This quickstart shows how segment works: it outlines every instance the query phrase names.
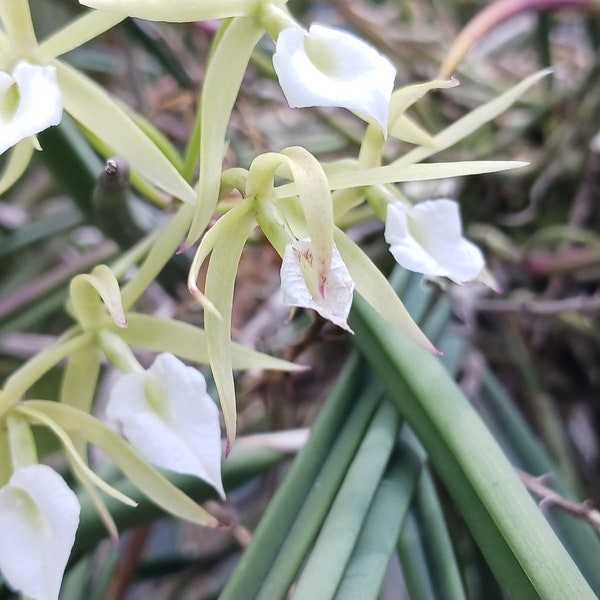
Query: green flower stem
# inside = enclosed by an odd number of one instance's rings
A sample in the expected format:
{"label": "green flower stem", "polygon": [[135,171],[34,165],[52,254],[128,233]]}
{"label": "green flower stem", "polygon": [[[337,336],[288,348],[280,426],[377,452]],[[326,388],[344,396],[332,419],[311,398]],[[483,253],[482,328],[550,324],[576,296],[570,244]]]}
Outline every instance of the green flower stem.
{"label": "green flower stem", "polygon": [[40,352],[13,373],[6,382],[4,388],[0,394],[0,416],[4,415],[9,408],[18,402],[26,391],[47,372],[72,353],[90,344],[95,336],[93,332],[80,333],[77,328],[73,327],[64,334],[53,344]]}
{"label": "green flower stem", "polygon": [[350,324],[356,333],[354,340],[382,381],[391,397],[424,446],[436,471],[445,484],[464,517],[491,568],[507,595],[516,598],[538,598],[562,600],[566,598],[591,599],[596,597],[516,475],[512,467],[477,414],[435,357],[395,332],[359,298],[355,298]]}
{"label": "green flower stem", "polygon": [[363,600],[378,597],[389,563],[384,557],[391,557],[421,473],[422,461],[408,445],[398,442],[385,473],[378,487],[368,513],[362,525],[362,529],[340,583],[334,596],[335,600]]}
{"label": "green flower stem", "polygon": [[[355,401],[357,393],[361,386],[362,371],[361,362],[356,354],[350,357],[324,407],[305,447],[293,463],[285,480],[270,503],[266,513],[254,533],[251,545],[247,548],[221,596],[221,600],[235,600],[241,596],[250,599],[255,597],[279,553],[290,529],[303,505],[306,496],[312,488],[327,456]],[[232,458],[236,451],[234,446]]]}
{"label": "green flower stem", "polygon": [[[372,385],[364,391],[336,439],[329,448],[321,470],[312,480],[300,481],[291,477],[285,482],[289,489],[295,489],[297,494],[308,488],[302,496],[305,500],[293,521],[285,530],[286,537],[280,547],[268,573],[264,577],[264,581],[259,581],[260,589],[253,598],[268,600],[285,597],[311,546],[314,542],[324,522],[339,491],[345,476],[367,431],[373,414],[381,399],[381,390]],[[264,523],[270,523],[267,518]],[[229,585],[225,590],[231,590]],[[229,598],[236,597],[230,594]]]}

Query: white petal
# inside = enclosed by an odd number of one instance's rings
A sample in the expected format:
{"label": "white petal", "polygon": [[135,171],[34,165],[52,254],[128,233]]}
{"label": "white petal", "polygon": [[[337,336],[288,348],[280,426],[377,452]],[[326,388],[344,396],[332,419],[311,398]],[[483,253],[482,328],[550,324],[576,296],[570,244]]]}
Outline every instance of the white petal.
{"label": "white petal", "polygon": [[59,124],[61,120],[63,107],[62,100],[62,95],[56,79],[56,69],[52,66],[37,66],[22,61],[14,69],[12,75],[0,71],[0,154],[23,139],[36,134],[51,126]]}
{"label": "white petal", "polygon": [[205,379],[199,371],[186,365],[170,353],[159,354],[149,370],[142,373],[132,373],[122,376],[113,387],[107,407],[107,416],[121,425],[124,435],[143,457],[153,464],[176,472],[194,475],[212,485],[223,498],[224,492],[221,479],[221,437],[218,408],[207,392]]}
{"label": "white petal", "polygon": [[34,600],[53,600],[58,598],[63,575],[75,537],[79,521],[80,506],[76,496],[62,478],[50,467],[43,465],[32,465],[16,471],[8,483],[0,491],[0,570],[10,586]]}
{"label": "white petal", "polygon": [[344,262],[335,245],[333,247],[331,265],[324,289],[324,298],[313,296],[307,287],[302,270],[301,259],[310,263],[311,255],[311,248],[310,239],[306,238],[291,244],[286,245],[281,268],[281,276],[283,300],[286,305],[313,309],[323,317],[329,320],[338,326],[351,332],[347,320],[353,297],[354,283]]}
{"label": "white petal", "polygon": [[479,248],[463,237],[458,204],[452,200],[442,199],[422,202],[410,208],[401,203],[388,204],[385,234],[385,239],[390,245],[390,250],[397,262],[404,268],[430,276],[440,276],[447,277],[458,283],[469,281],[476,278],[485,265],[484,258]]}
{"label": "white petal", "polygon": [[313,23],[308,32],[294,28],[282,30],[276,42],[276,51],[273,57],[273,64],[286,99],[291,107],[327,106],[338,106],[354,111],[367,120],[378,122],[386,133],[389,106],[396,72],[391,62],[359,38],[349,33]]}

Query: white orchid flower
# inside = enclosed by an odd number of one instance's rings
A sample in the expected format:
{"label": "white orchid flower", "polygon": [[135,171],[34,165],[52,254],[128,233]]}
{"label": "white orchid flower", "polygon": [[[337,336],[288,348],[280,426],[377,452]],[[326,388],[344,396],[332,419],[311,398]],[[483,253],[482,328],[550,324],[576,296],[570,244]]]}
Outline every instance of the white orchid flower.
{"label": "white orchid flower", "polygon": [[410,208],[399,202],[388,205],[385,232],[385,238],[396,261],[404,268],[433,277],[446,277],[457,283],[463,283],[477,278],[486,263],[480,249],[462,236],[462,228],[458,203],[449,199],[423,201]]}
{"label": "white orchid flower", "polygon": [[221,437],[218,408],[206,391],[206,382],[202,374],[192,367],[187,366],[172,354],[162,352],[147,371],[130,373],[122,376],[113,387],[107,407],[107,417],[121,425],[123,433],[132,445],[143,457],[154,465],[180,473],[195,475],[214,487],[221,496],[225,496],[221,478]]}
{"label": "white orchid flower", "polygon": [[350,33],[313,23],[308,32],[300,28],[290,28],[282,30],[277,38],[273,64],[286,99],[291,107],[334,106],[349,109],[368,121],[377,121],[387,133],[388,111],[396,73],[392,63],[371,46]]}
{"label": "white orchid flower", "polygon": [[24,139],[60,123],[63,109],[62,96],[56,77],[56,69],[52,66],[39,66],[20,61],[10,74],[0,70],[0,154]]}
{"label": "white orchid flower", "polygon": [[63,575],[74,541],[79,522],[80,506],[75,494],[58,474],[46,465],[35,464],[16,470],[8,482],[0,491],[0,570],[9,585],[24,595],[35,600],[57,600]]}
{"label": "white orchid flower", "polygon": [[347,321],[353,298],[354,283],[346,266],[336,246],[333,247],[330,270],[325,281],[322,294],[316,289],[311,291],[307,285],[305,274],[306,269],[310,269],[312,259],[311,242],[309,238],[304,238],[294,243],[286,245],[281,268],[281,284],[283,296],[283,300],[286,305],[313,309],[323,317],[338,326],[351,332]]}

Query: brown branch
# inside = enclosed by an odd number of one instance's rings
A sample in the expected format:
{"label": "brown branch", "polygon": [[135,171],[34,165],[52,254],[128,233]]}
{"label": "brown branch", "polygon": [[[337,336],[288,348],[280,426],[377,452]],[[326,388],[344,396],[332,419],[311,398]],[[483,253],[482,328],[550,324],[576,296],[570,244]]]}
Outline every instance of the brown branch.
{"label": "brown branch", "polygon": [[529,491],[540,499],[539,504],[543,511],[549,508],[556,507],[570,514],[587,522],[600,532],[600,511],[592,507],[590,501],[585,501],[581,503],[574,502],[567,499],[545,485],[549,476],[545,475],[540,477],[536,477],[518,469],[515,469],[517,473]]}

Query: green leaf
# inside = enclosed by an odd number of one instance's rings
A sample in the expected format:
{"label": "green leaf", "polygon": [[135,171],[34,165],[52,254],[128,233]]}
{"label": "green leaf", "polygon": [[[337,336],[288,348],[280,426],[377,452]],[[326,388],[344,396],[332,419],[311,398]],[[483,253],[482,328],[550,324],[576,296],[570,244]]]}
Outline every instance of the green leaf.
{"label": "green leaf", "polygon": [[[465,600],[465,593],[460,572],[446,523],[445,517],[430,470],[426,465],[422,471],[416,487],[414,498],[398,544],[401,565],[404,573],[408,589],[411,590],[411,581],[420,588],[435,591],[421,596],[427,600],[435,598],[437,600]],[[421,456],[423,461],[427,459],[421,446],[408,427],[403,432],[408,449]],[[418,575],[423,575],[423,582],[415,581]]]}
{"label": "green leaf", "polygon": [[381,318],[358,297],[349,321],[356,332],[355,341],[387,389],[390,396],[413,429],[429,455],[431,463],[451,494],[490,566],[507,595],[516,598],[538,598],[562,600],[566,598],[591,599],[596,597],[548,524],[493,438],[472,407],[434,356],[420,348],[404,337],[395,335]]}
{"label": "green leaf", "polygon": [[369,598],[378,598],[388,567],[389,561],[395,549],[399,534],[421,474],[422,461],[407,444],[398,443],[362,524],[362,529],[344,573],[334,596],[335,600],[365,600]]}
{"label": "green leaf", "polygon": [[[299,548],[298,535],[290,543],[289,538],[293,528],[301,535],[310,527],[315,531],[306,537],[309,547],[323,517],[315,515],[315,507],[326,506],[320,512],[324,515],[338,487],[342,477],[377,404],[378,397],[370,393],[357,401],[357,396],[361,394],[362,382],[362,363],[355,352],[346,363],[311,432],[308,442],[293,462],[285,479],[278,489],[253,535],[252,543],[245,551],[221,595],[221,600],[235,600],[241,597],[251,599],[256,598],[261,586],[270,587],[269,578],[279,579],[278,587],[271,590],[271,597],[277,597],[285,594],[297,570],[293,556],[297,557],[298,565],[302,561],[306,548]],[[329,467],[325,465],[333,454],[347,456],[345,463],[337,462]],[[334,453],[330,452],[342,437],[347,441]],[[327,487],[320,495],[321,486],[315,486],[317,480]],[[310,519],[298,519],[303,511]],[[272,567],[276,561],[281,563],[276,569]],[[309,495],[314,497],[310,508]],[[238,450],[235,446],[232,455]]]}
{"label": "green leaf", "polygon": [[399,424],[398,411],[388,402],[384,401],[379,407],[362,442],[323,525],[316,542],[294,590],[294,597],[298,600],[311,600],[315,598],[332,598],[343,575],[369,509],[379,482],[382,476],[395,443]]}

